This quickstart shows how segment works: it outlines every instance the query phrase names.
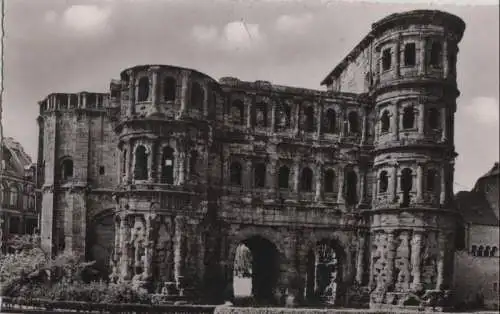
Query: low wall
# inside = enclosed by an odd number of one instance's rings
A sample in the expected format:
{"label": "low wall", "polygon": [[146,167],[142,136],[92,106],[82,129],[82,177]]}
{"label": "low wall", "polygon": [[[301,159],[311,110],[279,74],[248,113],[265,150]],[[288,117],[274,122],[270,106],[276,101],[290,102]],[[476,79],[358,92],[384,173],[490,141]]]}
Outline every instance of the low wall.
{"label": "low wall", "polygon": [[[250,308],[234,307],[224,306],[220,306],[215,309],[214,314],[315,314],[338,313],[338,314],[345,313],[367,313],[390,314],[404,313],[411,314],[436,313],[432,311],[407,311],[399,309],[392,310],[380,310],[358,309],[335,309],[331,308],[325,309],[301,308]],[[499,312],[473,312],[479,314],[496,314]],[[472,313],[471,311],[466,313]]]}

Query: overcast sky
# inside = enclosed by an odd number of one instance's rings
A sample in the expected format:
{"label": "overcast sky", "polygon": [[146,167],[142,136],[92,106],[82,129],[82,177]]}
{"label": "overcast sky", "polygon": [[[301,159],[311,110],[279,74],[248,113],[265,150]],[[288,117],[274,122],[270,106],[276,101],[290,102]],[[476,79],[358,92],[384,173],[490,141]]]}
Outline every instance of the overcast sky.
{"label": "overcast sky", "polygon": [[[132,65],[154,63],[179,65],[197,69],[217,79],[223,76],[234,76],[244,80],[266,80],[279,84],[321,89],[320,82],[324,77],[370,29],[371,23],[391,13],[420,8],[444,10],[462,17],[467,26],[458,57],[458,82],[461,95],[458,99],[455,140],[458,157],[456,166],[455,191],[472,188],[477,178],[490,169],[499,158],[499,6],[449,6],[413,4],[404,5],[355,3],[332,1],[281,1],[277,0],[245,1],[201,0],[197,1],[155,0],[6,0],[5,78],[4,111],[4,135],[15,137],[35,161],[37,148],[37,102],[52,92],[107,91],[111,78],[117,78],[121,70]],[[493,0],[482,0],[488,2],[499,3]]]}

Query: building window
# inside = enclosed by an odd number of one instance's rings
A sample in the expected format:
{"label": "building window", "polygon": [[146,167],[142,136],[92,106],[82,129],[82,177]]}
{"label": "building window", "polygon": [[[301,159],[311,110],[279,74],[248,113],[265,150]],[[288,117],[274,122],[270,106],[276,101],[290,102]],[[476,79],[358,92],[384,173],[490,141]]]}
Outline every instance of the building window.
{"label": "building window", "polygon": [[99,169],[99,173],[100,175],[104,175],[105,173],[105,167],[104,166],[100,166]]}
{"label": "building window", "polygon": [[73,162],[71,159],[67,158],[65,159],[63,159],[61,167],[62,169],[62,173],[61,173],[63,181],[64,180],[70,180],[73,176]]}
{"label": "building window", "polygon": [[291,111],[290,106],[286,104],[282,104],[275,117],[275,124],[281,129],[285,129],[290,127],[291,121]]}
{"label": "building window", "polygon": [[163,148],[162,154],[161,177],[161,183],[168,184],[174,184],[174,151],[170,146],[169,148],[168,146]]}
{"label": "building window", "polygon": [[346,204],[351,206],[356,204],[357,202],[357,176],[356,172],[352,170],[347,170],[346,173],[345,180],[344,184],[345,188],[344,192]]}
{"label": "building window", "polygon": [[13,185],[10,188],[10,200],[9,205],[15,207],[17,207],[19,203],[19,191],[17,187]]}
{"label": "building window", "polygon": [[279,170],[279,188],[282,189],[287,189],[289,186],[289,179],[290,171],[288,167],[286,166],[281,166]]}
{"label": "building window", "polygon": [[37,221],[36,219],[28,218],[27,220],[26,218],[25,227],[26,233],[32,235],[34,234],[37,228]]}
{"label": "building window", "polygon": [[197,82],[193,82],[192,85],[191,100],[191,104],[192,108],[195,108],[201,110],[203,107],[204,96],[204,92],[202,86]]}
{"label": "building window", "polygon": [[494,283],[493,284],[493,291],[496,292],[497,292],[498,288],[498,283],[496,282]]}
{"label": "building window", "polygon": [[440,114],[437,108],[430,108],[428,112],[428,119],[429,127],[433,130],[438,129],[440,124],[439,122],[440,118]]}
{"label": "building window", "polygon": [[498,250],[496,246],[493,246],[490,252],[490,256],[492,257],[496,256],[496,254],[497,250]]}
{"label": "building window", "polygon": [[190,167],[190,171],[191,175],[196,175],[197,173],[197,169],[198,155],[197,151],[193,150],[192,152],[191,150],[189,162]]}
{"label": "building window", "polygon": [[416,62],[416,47],[415,43],[409,43],[405,45],[404,54],[404,62],[405,66],[415,66]]}
{"label": "building window", "polygon": [[335,110],[331,109],[326,110],[325,129],[326,133],[335,133],[336,121],[336,115]]}
{"label": "building window", "polygon": [[231,185],[235,185],[239,186],[241,185],[242,173],[242,168],[240,163],[238,162],[232,162],[230,166],[230,179]]}
{"label": "building window", "polygon": [[489,257],[490,255],[490,246],[486,246],[484,251],[484,255],[485,257]]}
{"label": "building window", "polygon": [[266,179],[266,168],[265,164],[260,163],[256,165],[254,169],[254,186],[258,188],[263,188],[265,187]]}
{"label": "building window", "polygon": [[260,103],[256,105],[256,125],[260,127],[267,127],[267,105],[264,103]]}
{"label": "building window", "polygon": [[6,203],[10,202],[10,190],[8,186],[4,183],[1,184],[2,192],[2,204],[8,204]]}
{"label": "building window", "polygon": [[379,193],[386,193],[388,188],[388,175],[387,171],[382,171],[379,176]]}
{"label": "building window", "polygon": [[410,129],[414,128],[415,116],[413,105],[408,107],[404,108],[403,115],[403,119],[402,123],[403,125],[403,129]]}
{"label": "building window", "polygon": [[324,177],[324,190],[326,193],[330,193],[334,192],[334,186],[335,174],[333,170],[331,169],[329,169],[325,172]]}
{"label": "building window", "polygon": [[233,100],[231,107],[231,111],[232,123],[235,124],[240,125],[244,125],[244,109],[243,102],[240,100],[235,100],[234,102]]}
{"label": "building window", "polygon": [[359,120],[357,112],[353,112],[355,111],[351,112],[350,112],[348,116],[349,129],[349,133],[351,134],[355,134],[359,133]]}
{"label": "building window", "polygon": [[472,245],[471,248],[471,252],[470,252],[472,256],[477,256],[477,247],[476,245]]}
{"label": "building window", "polygon": [[386,109],[383,113],[380,122],[381,120],[381,132],[384,133],[389,132],[390,125],[390,121],[389,114],[387,110]]}
{"label": "building window", "polygon": [[383,71],[389,70],[391,67],[392,60],[392,56],[391,49],[389,48],[382,51],[382,67]]}
{"label": "building window", "polygon": [[427,178],[426,183],[427,191],[431,192],[435,190],[436,186],[437,177],[438,177],[437,171],[433,169],[429,169],[427,172]]}
{"label": "building window", "polygon": [[401,190],[403,193],[402,201],[401,203],[401,207],[408,207],[410,203],[410,197],[411,197],[410,193],[412,188],[413,180],[412,170],[408,168],[404,168],[401,173],[400,186],[401,184]]}
{"label": "building window", "polygon": [[134,178],[137,180],[146,180],[148,176],[148,158],[146,149],[143,145],[139,145],[136,149],[135,153],[135,157]]}
{"label": "building window", "polygon": [[482,245],[480,246],[479,247],[477,252],[477,256],[481,257],[483,256],[484,248]]}
{"label": "building window", "polygon": [[164,86],[163,84],[164,94],[164,100],[167,101],[171,101],[175,100],[176,96],[176,80],[172,77],[166,77],[164,80]]}
{"label": "building window", "polygon": [[12,234],[17,234],[21,233],[20,218],[18,217],[10,217],[9,224],[9,233]]}
{"label": "building window", "polygon": [[309,106],[304,109],[305,122],[304,129],[307,132],[314,132],[314,110],[312,106]]}
{"label": "building window", "polygon": [[442,63],[442,57],[441,59],[442,50],[442,46],[440,42],[433,42],[431,46],[430,57],[430,65],[437,68],[441,67]]}
{"label": "building window", "polygon": [[123,150],[122,159],[122,167],[121,172],[122,170],[122,174],[123,176],[126,172],[127,166],[127,150],[125,149]]}
{"label": "building window", "polygon": [[139,79],[138,88],[138,102],[147,101],[149,97],[149,78],[147,77],[143,77]]}
{"label": "building window", "polygon": [[302,170],[301,177],[300,185],[302,191],[308,192],[312,191],[312,181],[313,173],[311,169],[307,167],[306,167]]}

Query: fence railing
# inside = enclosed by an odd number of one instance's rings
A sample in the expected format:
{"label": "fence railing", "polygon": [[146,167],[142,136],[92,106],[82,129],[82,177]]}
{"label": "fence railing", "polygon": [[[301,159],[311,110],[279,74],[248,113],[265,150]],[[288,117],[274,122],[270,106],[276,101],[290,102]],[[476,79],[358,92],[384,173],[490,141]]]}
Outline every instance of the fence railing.
{"label": "fence railing", "polygon": [[200,305],[160,305],[138,304],[121,304],[99,303],[68,301],[58,301],[38,299],[30,299],[2,297],[0,303],[0,313],[55,313],[125,313],[132,313],[136,314],[147,313],[187,314],[195,313],[204,314],[213,314],[216,306]]}

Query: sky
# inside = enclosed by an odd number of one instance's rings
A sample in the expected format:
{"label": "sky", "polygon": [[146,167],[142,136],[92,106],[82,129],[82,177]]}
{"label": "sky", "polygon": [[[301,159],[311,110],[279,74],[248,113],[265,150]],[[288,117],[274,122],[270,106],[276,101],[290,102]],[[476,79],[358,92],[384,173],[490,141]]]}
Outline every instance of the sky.
{"label": "sky", "polygon": [[499,9],[497,0],[471,1],[477,5],[467,5],[467,0],[453,0],[441,1],[461,5],[443,5],[426,1],[379,1],[375,3],[352,1],[348,2],[321,0],[296,1],[274,0],[81,0],[6,0],[5,24],[3,122],[5,136],[13,137],[23,145],[26,151],[36,161],[38,128],[36,121],[38,112],[37,102],[52,92],[75,92],[84,91],[107,92],[111,79],[118,77],[122,69],[139,64],[169,64],[194,68],[217,79],[224,76],[233,76],[245,80],[266,80],[276,84],[322,89],[320,82],[329,72],[369,31],[372,23],[392,13],[416,9],[439,9],[460,16],[467,24],[464,36],[460,44],[457,68],[458,84],[461,94],[457,101],[455,129],[455,143],[458,156],[455,166],[455,191],[471,189],[478,177],[488,171],[499,158]]}

